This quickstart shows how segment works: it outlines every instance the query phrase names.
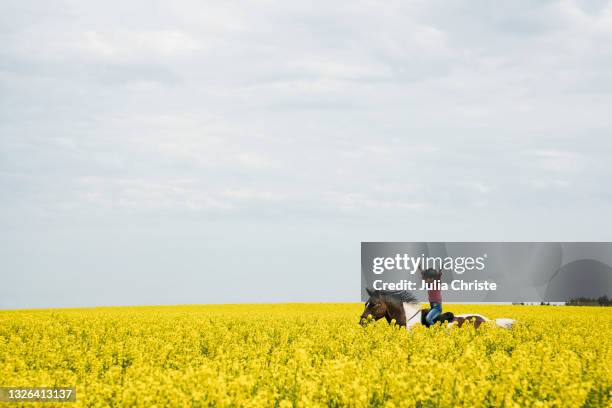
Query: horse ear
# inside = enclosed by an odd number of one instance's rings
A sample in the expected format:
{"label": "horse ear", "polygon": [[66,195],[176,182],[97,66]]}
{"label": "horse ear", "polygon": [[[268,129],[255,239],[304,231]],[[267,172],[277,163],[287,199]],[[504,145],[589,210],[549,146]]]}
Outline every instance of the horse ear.
{"label": "horse ear", "polygon": [[370,297],[374,296],[375,292],[368,288],[366,288],[366,291]]}

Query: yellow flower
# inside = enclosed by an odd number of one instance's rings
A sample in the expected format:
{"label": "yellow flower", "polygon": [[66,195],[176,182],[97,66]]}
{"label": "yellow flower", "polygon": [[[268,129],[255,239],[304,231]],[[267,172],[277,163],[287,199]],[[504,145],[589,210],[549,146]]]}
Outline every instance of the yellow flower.
{"label": "yellow flower", "polygon": [[364,305],[352,304],[285,304],[281,305],[247,305],[107,308],[13,311],[0,311],[0,386],[77,386],[76,407],[137,406],[147,407],[208,406],[280,407],[367,406],[393,407],[418,406],[445,407],[503,406],[572,407],[578,406],[609,407],[612,403],[612,308],[475,305],[445,305],[455,313],[475,312],[491,317],[512,317],[519,322],[511,331],[484,326],[475,328],[416,327],[409,332],[381,321],[363,328],[356,323]]}

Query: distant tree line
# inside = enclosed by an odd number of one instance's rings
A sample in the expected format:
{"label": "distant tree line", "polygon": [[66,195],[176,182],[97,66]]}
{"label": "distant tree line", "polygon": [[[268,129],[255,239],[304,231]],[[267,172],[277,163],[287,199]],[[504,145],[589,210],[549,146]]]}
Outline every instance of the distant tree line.
{"label": "distant tree line", "polygon": [[576,306],[612,306],[612,300],[605,295],[598,298],[588,298],[584,297],[574,298],[568,301],[565,305]]}
{"label": "distant tree line", "polygon": [[[609,296],[605,295],[598,298],[591,298],[583,297],[573,298],[566,302],[565,301],[565,305],[572,306],[612,306],[612,298],[607,298]],[[550,302],[545,302],[541,301],[539,305],[547,306],[558,305],[563,305],[563,302],[556,302],[551,304]],[[513,305],[537,305],[539,303],[531,302],[514,302]]]}

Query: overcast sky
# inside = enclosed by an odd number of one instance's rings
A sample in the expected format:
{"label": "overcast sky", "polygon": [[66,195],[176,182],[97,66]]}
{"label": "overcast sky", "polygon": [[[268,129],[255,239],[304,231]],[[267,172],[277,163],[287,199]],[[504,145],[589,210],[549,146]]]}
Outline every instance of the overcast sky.
{"label": "overcast sky", "polygon": [[612,3],[608,1],[405,1],[290,2],[110,1],[103,2],[3,0],[0,7],[0,308],[100,305],[296,301],[359,301],[361,241],[486,240],[612,240]]}

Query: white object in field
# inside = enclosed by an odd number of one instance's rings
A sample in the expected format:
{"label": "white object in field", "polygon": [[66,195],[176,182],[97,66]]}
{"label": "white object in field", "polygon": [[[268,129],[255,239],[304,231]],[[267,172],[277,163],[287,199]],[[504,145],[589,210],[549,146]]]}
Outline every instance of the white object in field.
{"label": "white object in field", "polygon": [[496,326],[503,328],[508,329],[512,328],[515,322],[515,320],[514,319],[506,318],[499,318],[495,319]]}

